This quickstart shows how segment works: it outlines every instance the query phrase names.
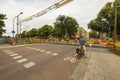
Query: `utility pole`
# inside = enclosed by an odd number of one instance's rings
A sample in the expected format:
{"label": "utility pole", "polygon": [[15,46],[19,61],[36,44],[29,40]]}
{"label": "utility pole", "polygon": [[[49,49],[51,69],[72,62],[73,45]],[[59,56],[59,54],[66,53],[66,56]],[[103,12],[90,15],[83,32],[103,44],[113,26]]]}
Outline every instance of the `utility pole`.
{"label": "utility pole", "polygon": [[117,22],[117,0],[115,2],[115,19],[114,32],[114,47],[117,47],[115,46],[116,40],[116,34]]}
{"label": "utility pole", "polygon": [[17,37],[16,35],[18,41],[18,29],[19,25],[18,20],[19,17],[17,15]]}
{"label": "utility pole", "polygon": [[18,34],[19,22],[19,17],[22,13],[23,15],[23,12],[20,12],[18,15],[13,18],[13,40],[14,38],[14,32],[15,34],[14,27],[14,23],[16,17],[17,19],[17,34],[16,39],[18,39]]}
{"label": "utility pole", "polygon": [[21,39],[21,20],[19,21],[20,25],[20,41]]}

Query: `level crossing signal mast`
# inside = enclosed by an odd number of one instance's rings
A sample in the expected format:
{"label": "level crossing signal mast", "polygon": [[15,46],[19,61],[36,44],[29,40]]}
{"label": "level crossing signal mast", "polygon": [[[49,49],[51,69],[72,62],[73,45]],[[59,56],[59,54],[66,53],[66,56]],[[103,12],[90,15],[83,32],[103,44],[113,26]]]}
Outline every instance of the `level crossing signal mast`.
{"label": "level crossing signal mast", "polygon": [[37,18],[41,16],[54,9],[60,8],[61,7],[74,0],[63,0],[59,2],[41,11],[36,14],[33,15],[22,20],[21,22],[24,22],[32,20],[34,17]]}

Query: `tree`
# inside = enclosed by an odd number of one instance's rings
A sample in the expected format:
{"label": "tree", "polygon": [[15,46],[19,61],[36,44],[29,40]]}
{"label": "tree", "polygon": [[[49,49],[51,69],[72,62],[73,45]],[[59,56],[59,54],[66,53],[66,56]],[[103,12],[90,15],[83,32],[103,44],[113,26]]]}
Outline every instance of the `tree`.
{"label": "tree", "polygon": [[78,23],[77,22],[74,18],[67,16],[63,15],[59,15],[54,24],[55,30],[58,30],[58,28],[60,33],[59,34],[61,38],[65,38],[65,36],[68,36],[70,39],[73,35],[74,37],[77,30],[77,27]]}
{"label": "tree", "polygon": [[90,23],[88,23],[88,28],[93,29],[91,30],[95,30],[99,32],[108,32],[109,28],[109,27],[113,26],[112,23],[113,25],[113,21],[111,20],[115,20],[112,18],[115,18],[111,15],[113,15],[113,12],[112,3],[110,2],[106,4],[105,7],[104,6],[98,14],[96,19],[90,21]]}
{"label": "tree", "polygon": [[28,33],[29,37],[34,37],[38,36],[38,30],[36,28],[32,28]]}
{"label": "tree", "polygon": [[41,39],[42,38],[49,38],[49,37],[52,33],[53,27],[50,25],[46,25],[42,26],[40,29],[39,27],[38,34]]}
{"label": "tree", "polygon": [[[108,33],[109,32],[112,37],[112,35],[114,30],[114,26],[115,12],[114,14],[115,10],[115,3],[112,4],[112,2],[108,2],[100,11],[98,14],[96,19],[91,20],[88,24],[88,28],[92,30],[94,30],[98,32],[104,32]],[[117,33],[119,33],[120,35],[120,25],[119,27],[120,23],[120,11],[118,7],[118,10],[117,17],[118,15],[117,20]],[[118,4],[119,7],[120,5],[120,0],[117,0]]]}
{"label": "tree", "polygon": [[5,20],[6,18],[7,20],[6,15],[0,13],[0,37],[2,37],[2,34],[5,33],[6,30],[2,28],[5,27],[4,19]]}
{"label": "tree", "polygon": [[54,27],[52,31],[52,36],[56,38],[60,38],[61,36],[61,28]]}
{"label": "tree", "polygon": [[25,30],[24,30],[21,35],[22,38],[24,38],[28,36],[29,36],[27,31]]}
{"label": "tree", "polygon": [[98,37],[98,36],[97,32],[92,30],[92,31],[89,32],[89,37],[92,38],[97,39]]}
{"label": "tree", "polygon": [[99,25],[96,21],[96,18],[95,20],[91,20],[88,24],[88,28],[95,31],[100,32],[102,31],[101,25],[100,27]]}

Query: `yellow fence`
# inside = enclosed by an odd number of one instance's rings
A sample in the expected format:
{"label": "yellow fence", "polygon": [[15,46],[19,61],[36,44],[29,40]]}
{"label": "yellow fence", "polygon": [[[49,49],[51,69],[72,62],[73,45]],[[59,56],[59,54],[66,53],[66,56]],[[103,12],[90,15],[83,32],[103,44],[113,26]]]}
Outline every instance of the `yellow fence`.
{"label": "yellow fence", "polygon": [[[72,44],[80,42],[77,40],[72,40],[74,39],[68,40],[63,40],[65,39],[60,40],[56,39],[57,40],[50,40],[44,39],[46,40],[38,39],[32,39],[31,42],[34,43],[41,43],[54,42],[59,42],[72,43]],[[87,45],[88,44],[91,46],[95,44],[99,44],[104,46],[102,47],[111,46],[115,46],[120,47],[120,42],[116,42],[114,45],[114,42],[109,42],[95,41],[87,41]]]}

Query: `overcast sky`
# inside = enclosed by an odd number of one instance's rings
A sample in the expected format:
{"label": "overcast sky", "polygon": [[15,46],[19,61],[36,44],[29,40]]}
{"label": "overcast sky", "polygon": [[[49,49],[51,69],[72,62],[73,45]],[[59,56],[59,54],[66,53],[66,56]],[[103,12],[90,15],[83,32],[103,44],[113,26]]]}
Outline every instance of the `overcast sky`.
{"label": "overcast sky", "polygon": [[[64,15],[72,17],[76,19],[79,24],[79,26],[85,28],[88,32],[87,25],[90,20],[95,18],[102,7],[108,2],[112,2],[115,0],[73,0],[73,1],[63,6],[62,7],[52,11],[38,18],[36,18],[28,22],[22,23],[22,28],[23,30],[27,29],[25,30],[30,30],[32,28],[38,28],[46,24],[52,25],[53,27],[53,23],[55,22],[55,20],[58,16],[59,15]],[[62,0],[0,0],[0,13],[6,14],[7,20],[5,20],[5,24],[6,26],[5,28],[7,31],[5,35],[12,35],[11,30],[12,32],[13,26],[13,18],[21,12],[23,12],[22,16],[21,14],[20,16],[21,20],[37,13],[51,6],[60,1]],[[29,27],[25,28],[25,27],[29,25]],[[16,26],[15,27],[15,33],[16,31]],[[16,21],[15,24],[16,25]]]}

